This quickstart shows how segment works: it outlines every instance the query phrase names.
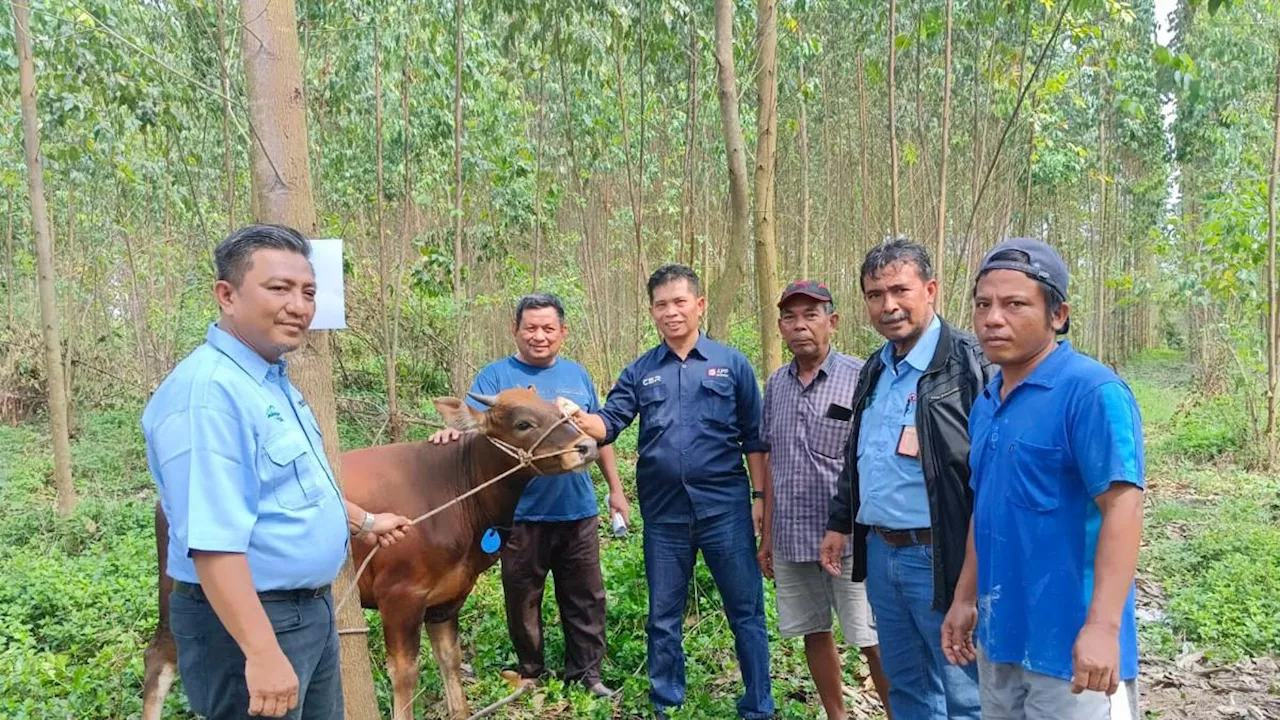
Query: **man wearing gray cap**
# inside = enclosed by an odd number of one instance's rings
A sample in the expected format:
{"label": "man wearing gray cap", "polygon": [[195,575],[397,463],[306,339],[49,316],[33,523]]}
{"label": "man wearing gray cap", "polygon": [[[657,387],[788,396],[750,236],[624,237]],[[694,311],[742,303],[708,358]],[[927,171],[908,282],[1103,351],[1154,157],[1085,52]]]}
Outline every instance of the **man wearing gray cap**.
{"label": "man wearing gray cap", "polygon": [[942,632],[942,646],[950,662],[964,665],[977,660],[983,720],[1113,720],[1138,718],[1137,695],[1138,654],[1134,609],[1134,575],[1142,528],[1144,461],[1141,418],[1132,392],[1114,372],[1057,337],[1069,328],[1068,270],[1055,249],[1038,240],[1014,239],[998,245],[983,260],[974,290],[974,322],[983,353],[1001,369],[974,404],[970,417],[970,483],[974,492],[973,516],[964,566]]}

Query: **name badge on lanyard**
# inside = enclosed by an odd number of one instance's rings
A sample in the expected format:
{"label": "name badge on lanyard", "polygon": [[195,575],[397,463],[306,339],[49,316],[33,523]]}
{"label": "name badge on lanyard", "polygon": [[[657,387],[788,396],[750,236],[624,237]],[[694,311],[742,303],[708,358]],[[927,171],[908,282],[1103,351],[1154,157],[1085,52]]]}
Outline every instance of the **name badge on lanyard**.
{"label": "name badge on lanyard", "polygon": [[919,455],[918,435],[913,416],[918,395],[912,392],[908,397],[904,407],[902,420],[903,424],[896,451],[900,455],[917,459]]}

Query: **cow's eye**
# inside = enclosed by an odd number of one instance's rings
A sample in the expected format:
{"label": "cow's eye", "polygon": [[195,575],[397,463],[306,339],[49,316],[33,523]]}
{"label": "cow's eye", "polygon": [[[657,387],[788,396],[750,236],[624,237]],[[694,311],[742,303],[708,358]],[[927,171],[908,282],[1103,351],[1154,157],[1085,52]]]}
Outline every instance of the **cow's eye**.
{"label": "cow's eye", "polygon": [[533,428],[533,424],[526,420],[522,420],[515,423],[515,428],[520,431],[527,431]]}

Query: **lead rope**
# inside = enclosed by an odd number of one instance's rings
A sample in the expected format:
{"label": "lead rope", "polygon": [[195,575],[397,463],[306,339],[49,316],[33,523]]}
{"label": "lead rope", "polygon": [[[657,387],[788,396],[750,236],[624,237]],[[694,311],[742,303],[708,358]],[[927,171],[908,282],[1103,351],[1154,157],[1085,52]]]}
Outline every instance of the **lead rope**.
{"label": "lead rope", "polygon": [[[481,491],[516,472],[527,467],[532,467],[536,475],[541,475],[534,464],[541,460],[578,451],[576,448],[568,448],[557,451],[535,455],[533,453],[557,427],[567,422],[573,425],[570,417],[562,412],[561,418],[550,426],[546,430],[529,449],[520,448],[493,437],[483,436],[491,443],[518,461],[517,465],[479,485],[454,499],[411,520],[409,526],[415,525],[439,513]],[[373,558],[383,546],[375,545],[359,567],[351,583],[337,605],[335,611],[335,618],[358,587],[358,581]],[[351,631],[340,631],[344,634]]]}

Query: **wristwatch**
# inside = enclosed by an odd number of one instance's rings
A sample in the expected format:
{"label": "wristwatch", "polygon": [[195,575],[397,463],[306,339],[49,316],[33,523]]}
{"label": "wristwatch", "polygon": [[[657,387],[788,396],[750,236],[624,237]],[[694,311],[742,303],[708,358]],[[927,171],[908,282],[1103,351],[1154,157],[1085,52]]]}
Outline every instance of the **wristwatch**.
{"label": "wristwatch", "polygon": [[760,490],[755,490],[753,489],[751,494],[752,500],[759,499],[764,499],[764,492]]}
{"label": "wristwatch", "polygon": [[375,519],[373,514],[366,511],[366,513],[362,521],[358,530],[353,533],[355,536],[362,537],[370,532],[374,526]]}

